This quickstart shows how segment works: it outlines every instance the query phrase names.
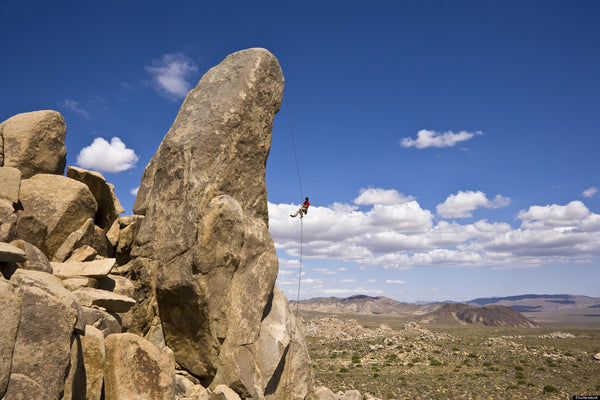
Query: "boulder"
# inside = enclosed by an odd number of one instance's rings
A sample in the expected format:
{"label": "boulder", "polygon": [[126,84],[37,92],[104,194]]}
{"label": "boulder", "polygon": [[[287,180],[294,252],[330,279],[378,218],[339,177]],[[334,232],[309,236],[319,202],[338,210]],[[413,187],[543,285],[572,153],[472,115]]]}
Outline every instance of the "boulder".
{"label": "boulder", "polygon": [[596,353],[598,354],[595,354],[593,358],[596,360],[599,360],[600,362],[600,353]]}
{"label": "boulder", "polygon": [[108,335],[105,339],[105,364],[104,368],[105,400],[148,399],[175,400],[175,378],[174,367],[167,355],[146,340],[134,334],[128,333]]}
{"label": "boulder", "polygon": [[63,176],[43,174],[38,174],[31,178],[22,181],[20,194],[23,207],[23,212],[19,214],[17,233],[17,238],[30,242],[40,249],[50,259],[71,233],[79,229],[90,218],[94,218],[97,208],[96,201],[86,185]]}
{"label": "boulder", "polygon": [[94,248],[87,245],[83,245],[83,246],[78,248],[74,250],[66,261],[69,262],[86,262],[95,260],[98,253]]}
{"label": "boulder", "polygon": [[339,400],[337,395],[332,391],[328,388],[324,386],[322,386],[315,389],[314,394],[315,400]]}
{"label": "boulder", "polygon": [[83,246],[92,244],[94,236],[94,224],[92,219],[88,218],[79,229],[69,234],[65,240],[55,252],[52,261],[55,262],[62,262],[69,258],[75,249]]}
{"label": "boulder", "polygon": [[57,278],[44,272],[23,270],[17,270],[10,279],[21,290],[21,316],[13,353],[11,373],[6,394],[7,399],[20,398],[59,399],[64,390],[64,385],[70,363],[71,341],[78,315],[75,299],[61,284]]}
{"label": "boulder", "polygon": [[27,257],[25,252],[19,248],[11,244],[3,242],[0,242],[0,263],[4,262],[7,263],[22,263],[26,261]]}
{"label": "boulder", "polygon": [[[20,186],[21,180],[21,173],[18,168],[6,167],[0,167],[0,200],[5,200],[11,206],[18,203],[19,199]],[[5,216],[0,214],[0,218]]]}
{"label": "boulder", "polygon": [[131,253],[132,257],[144,258],[159,262],[155,273],[156,297],[167,345],[174,351],[178,364],[205,382],[212,382],[210,388],[225,384],[243,397],[261,398],[264,381],[256,367],[258,339],[262,317],[273,290],[278,268],[278,261],[268,227],[268,218],[265,167],[270,147],[273,117],[279,110],[283,88],[283,76],[275,56],[263,49],[249,49],[229,55],[222,63],[208,71],[186,98],[174,123],[145,170],[134,206],[134,213],[145,216]]}
{"label": "boulder", "polygon": [[88,307],[94,306],[101,307],[110,312],[118,313],[122,313],[126,312],[135,304],[135,300],[131,298],[104,290],[91,288],[87,287],[83,287],[72,292],[78,300],[78,301],[81,306]]}
{"label": "boulder", "polygon": [[115,254],[118,262],[121,266],[130,260],[130,254],[135,238],[137,235],[141,224],[144,219],[144,216],[137,215],[133,216],[127,216],[119,218],[120,228],[118,243]]}
{"label": "boulder", "polygon": [[102,228],[107,232],[111,227],[113,223],[124,210],[114,193],[114,186],[107,183],[104,177],[99,172],[91,171],[76,167],[69,166],[67,169],[67,177],[71,178],[86,184],[96,199],[98,206],[98,210],[94,221],[96,225]]}
{"label": "boulder", "polygon": [[96,278],[100,278],[109,274],[116,261],[115,259],[102,259],[83,262],[70,261],[62,263],[56,262],[50,262],[55,275],[65,277],[82,276]]}
{"label": "boulder", "polygon": [[11,367],[11,361],[20,319],[21,305],[21,299],[17,288],[10,282],[0,277],[0,322],[0,360],[0,397],[2,399],[8,384]]}
{"label": "boulder", "polygon": [[133,283],[128,278],[116,275],[111,274],[103,277],[99,279],[99,284],[98,288],[104,290],[108,291],[125,296],[134,298],[135,294],[135,289]]}
{"label": "boulder", "polygon": [[38,174],[50,174],[63,175],[66,162],[66,148],[65,144],[66,124],[61,114],[55,111],[46,110],[17,114],[0,124],[0,141],[4,142],[3,161],[0,166],[18,168],[21,172],[24,180]]}
{"label": "boulder", "polygon": [[7,215],[1,220],[0,227],[0,242],[9,242],[13,240],[16,234],[17,218],[18,218],[17,213],[8,213],[11,207],[9,206],[3,209],[3,202],[4,201],[0,200],[0,212],[5,213],[2,215]]}
{"label": "boulder", "polygon": [[82,336],[77,334],[72,336],[71,341],[71,348],[70,361],[67,374],[64,384],[64,393],[60,400],[86,399],[86,386],[87,372],[85,367],[83,355]]}
{"label": "boulder", "polygon": [[26,261],[18,263],[19,268],[30,270],[40,271],[52,274],[53,271],[50,263],[48,259],[41,250],[40,250],[35,246],[23,240],[19,239],[11,242],[10,244],[24,251],[26,255]]}
{"label": "boulder", "polygon": [[105,352],[104,335],[100,330],[92,326],[86,325],[86,335],[81,337],[83,361],[85,367],[86,381],[86,400],[100,400],[102,396],[102,388],[103,384]]}
{"label": "boulder", "polygon": [[100,257],[109,258],[113,257],[113,247],[107,237],[107,233],[105,233],[103,229],[96,225],[94,227],[94,234],[91,247],[95,250]]}
{"label": "boulder", "polygon": [[225,385],[221,384],[216,387],[209,395],[209,400],[241,400],[240,396],[234,391],[230,388]]}
{"label": "boulder", "polygon": [[100,285],[97,279],[86,277],[77,276],[73,277],[62,279],[62,283],[64,287],[68,290],[72,292],[81,288],[86,287],[96,288]]}
{"label": "boulder", "polygon": [[112,334],[122,333],[122,326],[117,316],[113,314],[94,308],[84,307],[82,309],[82,317],[87,329],[87,325],[92,326],[102,332],[105,337]]}
{"label": "boulder", "polygon": [[286,295],[275,285],[269,311],[262,323],[258,343],[259,347],[257,363],[263,377],[263,388],[266,400],[304,399],[312,385],[312,368],[306,368],[310,363],[310,358],[302,330],[297,324],[294,315],[290,312]]}

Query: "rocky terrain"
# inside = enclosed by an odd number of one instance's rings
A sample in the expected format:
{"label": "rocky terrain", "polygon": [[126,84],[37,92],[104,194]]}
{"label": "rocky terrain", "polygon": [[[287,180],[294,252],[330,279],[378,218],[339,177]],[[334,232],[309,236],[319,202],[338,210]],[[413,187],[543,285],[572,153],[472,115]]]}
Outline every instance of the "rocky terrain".
{"label": "rocky terrain", "polygon": [[401,323],[394,317],[378,317],[377,321],[386,323],[376,326],[375,320],[355,314],[355,318],[307,318],[305,323],[309,349],[314,368],[316,385],[327,385],[336,398],[340,398],[351,389],[360,391],[368,398],[391,399],[570,399],[575,395],[597,395],[600,391],[600,330],[592,328],[571,327],[566,331],[557,331],[555,327],[520,328],[473,325],[423,325],[413,322]]}
{"label": "rocky terrain", "polygon": [[265,49],[251,49],[232,54],[205,74],[195,89],[189,92],[173,124],[144,173],[132,215],[126,215],[111,187],[100,173],[70,166],[66,168],[65,147],[66,124],[60,113],[50,110],[25,112],[0,123],[0,366],[0,399],[85,399],[204,400],[321,398],[324,387],[312,394],[312,370],[304,336],[289,310],[286,297],[275,284],[279,265],[268,227],[265,166],[270,147],[273,118],[280,108],[284,79],[276,58]]}

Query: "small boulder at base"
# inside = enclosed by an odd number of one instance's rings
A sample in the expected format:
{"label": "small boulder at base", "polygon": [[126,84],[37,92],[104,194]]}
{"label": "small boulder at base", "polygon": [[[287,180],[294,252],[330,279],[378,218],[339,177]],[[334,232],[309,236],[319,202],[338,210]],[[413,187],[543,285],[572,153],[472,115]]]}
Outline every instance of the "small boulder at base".
{"label": "small boulder at base", "polygon": [[50,110],[43,110],[18,114],[0,124],[0,137],[4,142],[3,162],[0,166],[15,167],[21,171],[23,179],[29,178],[38,173],[63,175],[66,162],[66,148],[65,144],[66,126],[64,119],[60,113]]}
{"label": "small boulder at base", "polygon": [[324,386],[322,386],[315,389],[314,394],[316,400],[338,400],[338,396],[332,391],[328,388]]}
{"label": "small boulder at base", "polygon": [[86,335],[81,337],[83,361],[85,366],[86,382],[86,400],[100,400],[102,396],[102,388],[103,384],[105,353],[104,334],[94,326],[86,325]]}
{"label": "small boulder at base", "polygon": [[234,391],[230,388],[225,385],[219,385],[210,393],[209,398],[211,400],[241,400],[240,396]]}
{"label": "small boulder at base", "polygon": [[134,334],[128,333],[108,335],[105,340],[105,360],[104,369],[105,391],[105,400],[153,399],[168,400],[175,400],[175,377],[174,366],[167,355],[162,352],[148,341]]}

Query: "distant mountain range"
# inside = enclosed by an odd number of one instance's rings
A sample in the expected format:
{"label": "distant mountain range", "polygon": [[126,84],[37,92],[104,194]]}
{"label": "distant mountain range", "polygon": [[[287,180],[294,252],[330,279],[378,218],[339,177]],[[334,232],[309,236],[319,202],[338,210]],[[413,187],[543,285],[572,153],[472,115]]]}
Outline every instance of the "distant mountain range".
{"label": "distant mountain range", "polygon": [[[446,324],[479,324],[489,326],[534,326],[539,323],[600,324],[600,298],[567,294],[549,295],[526,294],[518,296],[479,298],[462,303],[442,302],[423,304],[401,302],[382,296],[374,297],[363,295],[357,295],[346,298],[332,297],[319,297],[301,301],[297,304],[300,310],[332,314],[360,314],[390,316],[409,316],[416,321]],[[296,305],[296,301],[289,301],[292,307]]]}

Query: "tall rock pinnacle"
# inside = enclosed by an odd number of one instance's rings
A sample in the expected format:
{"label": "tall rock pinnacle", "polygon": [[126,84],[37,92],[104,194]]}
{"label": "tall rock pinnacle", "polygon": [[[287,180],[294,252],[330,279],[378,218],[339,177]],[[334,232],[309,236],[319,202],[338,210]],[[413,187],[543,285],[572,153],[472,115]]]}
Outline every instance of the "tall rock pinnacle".
{"label": "tall rock pinnacle", "polygon": [[[274,286],[279,267],[272,239],[268,231],[268,218],[265,167],[270,148],[273,119],[280,107],[284,84],[281,69],[275,57],[267,50],[255,48],[234,53],[206,73],[195,88],[189,92],[173,124],[145,171],[134,207],[134,213],[145,215],[132,252],[137,268],[154,286],[153,292],[147,293],[137,312],[146,314],[144,320],[157,308],[167,346],[172,349],[179,365],[211,386],[225,383],[243,397],[282,399],[304,398],[311,383],[310,364],[302,333],[293,333],[296,329],[284,295]],[[294,366],[285,365],[292,353]]]}

